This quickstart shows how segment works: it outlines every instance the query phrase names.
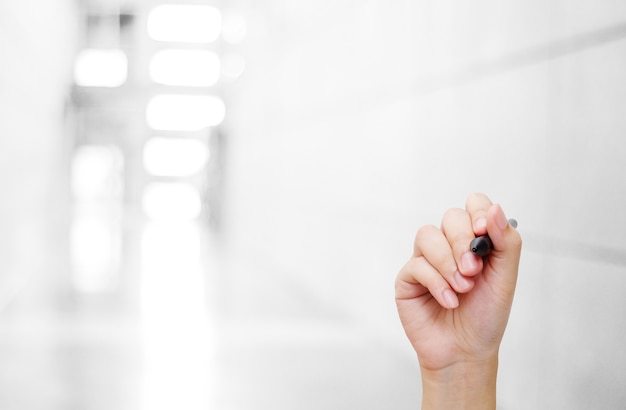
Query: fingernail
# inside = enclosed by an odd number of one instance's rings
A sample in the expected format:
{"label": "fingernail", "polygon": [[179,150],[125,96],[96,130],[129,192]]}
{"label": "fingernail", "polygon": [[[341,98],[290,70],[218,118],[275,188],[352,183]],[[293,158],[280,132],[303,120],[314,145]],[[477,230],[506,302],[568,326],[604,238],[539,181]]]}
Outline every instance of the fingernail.
{"label": "fingernail", "polygon": [[486,231],[487,221],[485,217],[481,217],[475,221],[475,231],[480,232]]}
{"label": "fingernail", "polygon": [[503,230],[507,227],[508,223],[508,221],[501,207],[498,204],[498,211],[496,214],[496,222],[498,226],[501,230]]}
{"label": "fingernail", "polygon": [[455,308],[459,305],[459,301],[457,295],[450,289],[445,289],[443,292],[442,296],[447,308]]}
{"label": "fingernail", "polygon": [[454,278],[455,282],[457,286],[457,290],[462,291],[468,290],[473,285],[471,281],[463,276],[460,272],[456,272]]}
{"label": "fingernail", "polygon": [[479,268],[478,261],[475,255],[471,252],[466,252],[461,258],[461,267],[464,273],[476,273],[474,272]]}

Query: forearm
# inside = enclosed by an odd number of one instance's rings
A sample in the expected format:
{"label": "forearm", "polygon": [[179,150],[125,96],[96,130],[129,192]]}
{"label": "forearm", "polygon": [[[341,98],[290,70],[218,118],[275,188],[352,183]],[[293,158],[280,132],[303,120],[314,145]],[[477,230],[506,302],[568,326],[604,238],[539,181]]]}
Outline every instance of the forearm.
{"label": "forearm", "polygon": [[445,369],[436,371],[421,368],[423,393],[422,402],[422,410],[472,409],[481,410],[491,410],[496,408],[496,386],[498,362],[497,355],[487,362],[456,364]]}

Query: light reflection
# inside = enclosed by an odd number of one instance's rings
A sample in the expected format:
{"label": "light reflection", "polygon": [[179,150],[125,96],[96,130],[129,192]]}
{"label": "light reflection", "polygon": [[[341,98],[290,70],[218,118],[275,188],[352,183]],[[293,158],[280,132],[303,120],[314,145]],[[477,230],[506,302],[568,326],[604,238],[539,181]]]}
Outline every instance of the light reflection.
{"label": "light reflection", "polygon": [[74,79],[76,84],[80,86],[91,87],[118,87],[122,85],[126,82],[128,73],[128,60],[126,55],[122,50],[116,49],[85,49],[80,52],[75,60],[74,71]]}
{"label": "light reflection", "polygon": [[198,189],[192,185],[187,183],[161,182],[154,182],[145,187],[143,198],[143,208],[145,213],[149,218],[154,220],[175,221],[186,221],[195,219],[200,216],[202,209],[202,202]]}
{"label": "light reflection", "polygon": [[72,274],[72,283],[75,289],[81,292],[95,292],[112,290],[118,283],[122,249],[122,229],[121,222],[123,183],[123,156],[118,148],[107,146],[84,146],[77,149],[73,156],[71,168],[71,188],[74,199],[73,206],[74,210],[70,233],[70,251]]}
{"label": "light reflection", "polygon": [[214,336],[211,332],[211,324],[206,302],[204,272],[201,255],[202,249],[200,228],[192,223],[173,223],[151,222],[145,229],[142,237],[141,256],[142,267],[141,294],[142,327],[145,357],[145,368],[143,408],[149,410],[180,408],[193,410],[209,408],[211,400],[210,386],[215,385],[211,369],[215,366],[211,363],[214,353]]}
{"label": "light reflection", "polygon": [[72,271],[72,280],[74,288],[81,292],[95,292],[111,290],[119,283],[119,267],[121,256],[121,227],[117,215],[112,215],[96,208],[95,211],[75,216],[72,224],[70,236]]}
{"label": "light reflection", "polygon": [[175,86],[212,86],[218,82],[220,75],[220,58],[214,53],[207,50],[161,50],[154,55],[150,63],[150,75],[153,81],[161,84]]}
{"label": "light reflection", "polygon": [[146,112],[146,118],[149,126],[154,129],[161,130],[197,131],[207,127],[219,125],[225,119],[225,106],[223,100],[215,96],[197,95],[186,95],[164,94],[156,96],[149,101]]}
{"label": "light reflection", "polygon": [[199,140],[155,137],[147,141],[144,147],[143,157],[144,161],[144,166],[147,172],[156,176],[179,177],[194,175],[201,171],[207,163],[209,154],[207,146]]}
{"label": "light reflection", "polygon": [[[194,223],[150,222],[145,229],[142,238],[142,278],[141,297],[142,309],[154,315],[154,318],[168,318],[178,310],[188,311],[192,316],[183,317],[176,321],[183,326],[187,320],[195,320],[193,316],[204,312],[204,292],[201,266],[201,238],[198,227]],[[170,302],[176,300],[176,305],[172,306]],[[164,299],[171,301],[164,304]]]}
{"label": "light reflection", "polygon": [[75,198],[79,201],[97,201],[114,200],[122,195],[122,191],[123,181],[122,177],[123,161],[123,156],[119,148],[111,146],[81,146],[75,152],[72,159],[71,186],[72,192]]}
{"label": "light reflection", "polygon": [[148,16],[148,33],[153,40],[172,42],[203,43],[209,43],[215,41],[219,36],[221,32],[222,20],[221,13],[217,8],[207,5],[160,5],[151,10]]}
{"label": "light reflection", "polygon": [[179,267],[185,268],[194,267],[198,265],[200,261],[202,248],[201,243],[201,233],[195,222],[150,222],[144,230],[142,238],[142,245],[141,249],[142,253],[143,267],[150,271]]}

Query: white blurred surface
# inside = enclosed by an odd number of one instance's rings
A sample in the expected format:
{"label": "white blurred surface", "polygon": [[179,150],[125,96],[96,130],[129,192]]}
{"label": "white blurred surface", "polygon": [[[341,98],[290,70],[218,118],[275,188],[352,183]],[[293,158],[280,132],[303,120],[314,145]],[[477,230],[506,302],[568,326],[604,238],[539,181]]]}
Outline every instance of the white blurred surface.
{"label": "white blurred surface", "polygon": [[[146,31],[153,2],[128,3],[135,31],[116,33],[128,43],[128,82],[116,88],[92,91],[72,88],[73,59],[86,40],[76,2],[26,1],[0,4],[0,110],[0,189],[0,408],[5,409],[279,409],[413,409],[419,406],[418,364],[401,330],[393,302],[393,277],[409,255],[414,232],[421,224],[438,223],[445,208],[463,205],[468,192],[485,191],[517,220],[525,242],[518,291],[502,351],[499,384],[499,406],[503,409],[557,409],[620,408],[625,400],[626,358],[621,352],[626,330],[622,293],[626,286],[626,143],[622,137],[626,130],[626,6],[618,2],[498,2],[483,0],[465,6],[446,1],[231,2],[223,14],[223,38],[218,45],[195,45],[219,52],[223,60],[221,82],[213,88],[170,88],[149,83],[149,60],[159,49],[173,47],[150,39]],[[206,145],[209,160],[199,172],[158,171],[145,157],[149,142],[182,137],[164,124],[168,109],[146,118],[146,108],[154,95],[188,93],[197,98],[214,93],[225,101],[217,120],[208,114],[185,122],[212,130],[186,130],[183,139]],[[123,181],[95,206],[83,204],[72,190],[72,162],[78,145],[123,153],[123,166],[111,167]],[[87,194],[97,191],[85,170],[74,178]],[[93,9],[121,11],[118,3],[92,2]],[[186,190],[155,193],[155,188],[179,186],[181,176]],[[80,225],[81,217],[102,217],[94,224]],[[76,261],[94,276],[77,276]]]}

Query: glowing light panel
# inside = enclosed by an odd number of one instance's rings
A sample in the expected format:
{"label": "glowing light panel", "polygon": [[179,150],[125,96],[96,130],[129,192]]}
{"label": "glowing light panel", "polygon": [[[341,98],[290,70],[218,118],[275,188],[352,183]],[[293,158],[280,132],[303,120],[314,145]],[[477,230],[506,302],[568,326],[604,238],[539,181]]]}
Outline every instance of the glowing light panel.
{"label": "glowing light panel", "polygon": [[152,222],[147,225],[142,237],[141,256],[141,306],[144,361],[143,410],[166,410],[177,408],[188,410],[212,409],[213,397],[211,387],[215,385],[214,363],[215,343],[207,307],[205,274],[206,269],[201,257],[203,251],[199,226],[193,223]]}
{"label": "glowing light panel", "polygon": [[216,54],[207,50],[162,50],[154,55],[150,64],[150,76],[154,82],[166,85],[179,86],[212,86],[219,80],[220,74],[220,59]]}
{"label": "glowing light panel", "polygon": [[148,104],[146,114],[146,118],[149,126],[154,129],[159,130],[195,131],[208,127],[218,125],[224,120],[225,114],[225,107],[224,103],[220,98],[212,96],[196,95],[170,95],[167,94],[155,96]]}
{"label": "glowing light panel", "polygon": [[143,154],[144,166],[147,172],[156,176],[162,176],[181,177],[194,175],[202,170],[208,161],[209,154],[207,146],[199,140],[155,137],[151,139],[145,144]]}
{"label": "glowing light panel", "polygon": [[215,7],[206,5],[160,5],[151,10],[148,17],[148,33],[154,40],[172,42],[205,43],[209,43],[215,41],[219,36],[221,32],[222,20],[221,12]]}
{"label": "glowing light panel", "polygon": [[192,220],[198,217],[202,210],[202,203],[200,194],[194,186],[184,183],[167,183],[159,182],[148,185],[145,190],[143,196],[143,207],[144,211],[148,217],[154,220],[160,220],[181,221]]}
{"label": "glowing light panel", "polygon": [[116,220],[105,214],[93,212],[83,215],[76,216],[72,224],[70,240],[72,269],[73,274],[72,279],[74,287],[81,292],[93,292],[111,289],[118,283],[118,270],[121,254],[121,231]]}
{"label": "glowing light panel", "polygon": [[76,84],[80,86],[93,87],[107,87],[111,88],[123,85],[126,81],[128,73],[128,60],[126,55],[122,50],[114,49],[85,49],[80,52],[76,59],[74,67],[74,79]]}

